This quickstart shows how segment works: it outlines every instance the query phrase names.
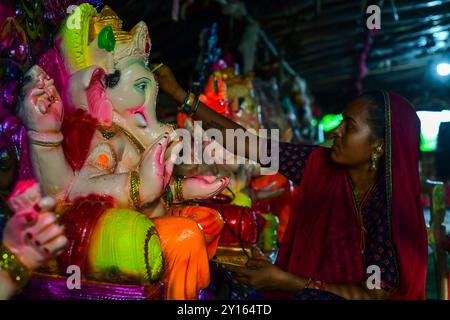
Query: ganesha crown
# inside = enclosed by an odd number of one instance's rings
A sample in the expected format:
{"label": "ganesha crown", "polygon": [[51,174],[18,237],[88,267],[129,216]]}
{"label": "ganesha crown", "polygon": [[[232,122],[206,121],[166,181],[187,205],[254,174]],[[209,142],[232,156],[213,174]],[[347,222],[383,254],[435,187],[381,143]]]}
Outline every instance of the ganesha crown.
{"label": "ganesha crown", "polygon": [[[71,28],[64,24],[61,30],[66,57],[69,65],[72,72],[88,66],[92,64],[90,52],[90,46],[99,36],[102,31],[109,26],[114,36],[112,56],[115,64],[125,57],[133,57],[147,62],[151,47],[151,42],[147,26],[144,22],[140,22],[129,32],[122,29],[122,21],[119,17],[109,6],[105,6],[99,14],[89,3],[83,3],[79,8],[79,28]],[[75,10],[68,18],[68,20],[72,19],[77,13]],[[105,49],[103,54],[107,55],[108,53]]]}

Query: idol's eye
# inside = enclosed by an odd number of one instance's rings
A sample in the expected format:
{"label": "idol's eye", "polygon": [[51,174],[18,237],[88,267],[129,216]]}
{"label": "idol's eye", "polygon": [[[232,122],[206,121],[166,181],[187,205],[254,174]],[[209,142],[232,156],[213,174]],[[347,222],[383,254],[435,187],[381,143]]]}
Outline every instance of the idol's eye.
{"label": "idol's eye", "polygon": [[145,93],[146,89],[148,88],[150,84],[150,80],[145,79],[141,80],[140,80],[134,84],[135,89],[141,93]]}
{"label": "idol's eye", "polygon": [[139,89],[143,91],[145,91],[146,85],[146,83],[139,83],[141,84],[136,84],[136,87]]}

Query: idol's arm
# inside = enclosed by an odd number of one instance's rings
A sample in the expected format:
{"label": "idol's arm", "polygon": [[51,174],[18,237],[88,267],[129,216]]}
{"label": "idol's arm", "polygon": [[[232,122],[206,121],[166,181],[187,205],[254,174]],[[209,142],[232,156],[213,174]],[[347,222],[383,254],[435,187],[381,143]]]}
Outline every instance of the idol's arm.
{"label": "idol's arm", "polygon": [[26,74],[24,85],[19,96],[20,100],[17,114],[22,123],[26,128],[30,147],[33,170],[41,186],[42,191],[47,195],[60,200],[64,198],[74,176],[74,172],[65,158],[61,144],[64,137],[61,131],[61,127],[64,115],[64,110],[62,101],[53,83],[53,79],[49,78],[47,74],[37,66],[33,66]]}
{"label": "idol's arm", "polygon": [[33,169],[44,193],[58,200],[64,199],[69,188],[74,178],[74,173],[72,169],[65,159],[64,153],[61,145],[55,146],[46,146],[37,144],[31,140],[31,147],[30,145]]}

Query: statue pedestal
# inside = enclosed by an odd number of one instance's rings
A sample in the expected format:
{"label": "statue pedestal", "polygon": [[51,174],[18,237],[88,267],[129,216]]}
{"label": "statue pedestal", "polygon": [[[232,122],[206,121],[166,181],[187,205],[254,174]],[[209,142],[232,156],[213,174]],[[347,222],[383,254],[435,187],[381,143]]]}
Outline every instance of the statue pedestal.
{"label": "statue pedestal", "polygon": [[34,276],[16,299],[25,300],[162,300],[164,296],[164,287],[162,283],[158,282],[152,285],[147,286],[141,285],[128,285],[89,281],[81,281],[81,289],[69,289],[67,286],[67,278],[59,276],[38,275]]}

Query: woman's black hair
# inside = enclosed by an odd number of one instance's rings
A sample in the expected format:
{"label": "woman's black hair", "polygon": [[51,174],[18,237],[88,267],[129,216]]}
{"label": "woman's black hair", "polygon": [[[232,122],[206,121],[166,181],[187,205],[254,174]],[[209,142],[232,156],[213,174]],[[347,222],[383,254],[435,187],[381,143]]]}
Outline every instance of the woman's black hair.
{"label": "woman's black hair", "polygon": [[357,99],[365,99],[369,102],[368,111],[368,120],[370,124],[372,131],[374,139],[384,139],[385,135],[385,105],[384,96],[381,91],[368,91],[359,96]]}

